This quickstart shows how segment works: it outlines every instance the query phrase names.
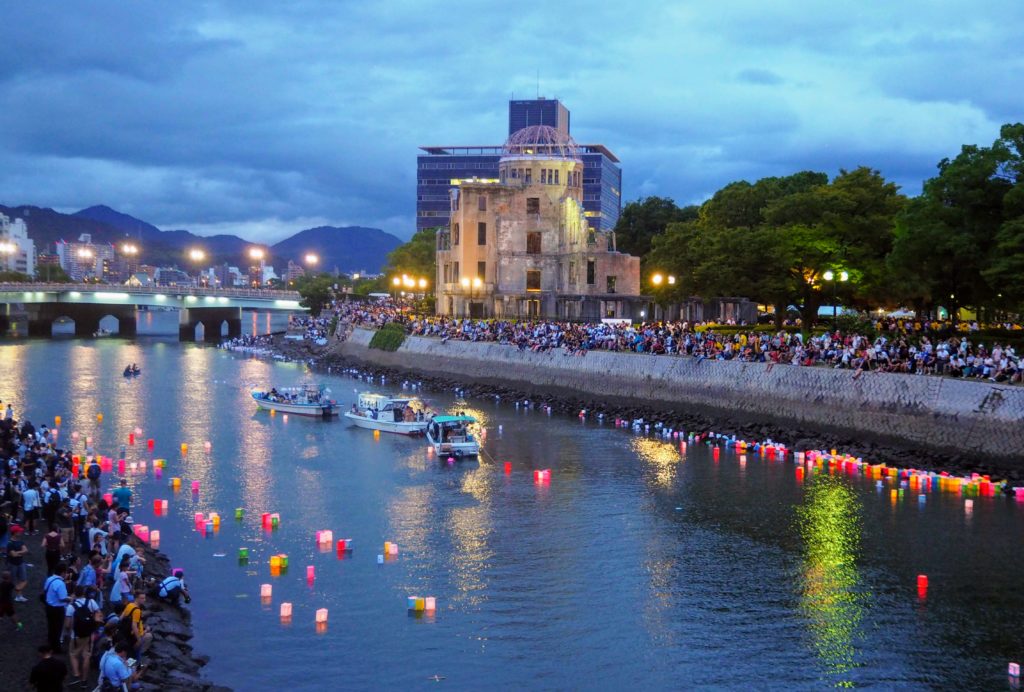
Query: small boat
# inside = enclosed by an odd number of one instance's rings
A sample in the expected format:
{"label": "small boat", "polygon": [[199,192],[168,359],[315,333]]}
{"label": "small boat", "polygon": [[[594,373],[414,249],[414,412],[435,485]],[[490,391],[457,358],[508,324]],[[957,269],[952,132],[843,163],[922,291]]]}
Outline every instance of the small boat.
{"label": "small boat", "polygon": [[426,432],[427,440],[434,448],[439,457],[449,455],[458,458],[478,455],[480,448],[475,436],[470,432],[469,427],[477,422],[475,418],[464,415],[446,416],[437,416],[430,420]]}
{"label": "small boat", "polygon": [[424,433],[427,425],[427,418],[424,405],[420,400],[414,397],[392,396],[366,392],[359,395],[357,403],[353,405],[352,410],[344,414],[346,418],[359,427],[406,435],[418,435]]}
{"label": "small boat", "polygon": [[141,369],[137,367],[133,367],[129,366],[124,369],[123,374],[124,377],[135,377],[141,375]]}
{"label": "small boat", "polygon": [[113,335],[113,332],[103,328],[101,328],[93,333],[93,337],[95,338],[108,337]]}
{"label": "small boat", "polygon": [[325,385],[304,385],[295,387],[273,388],[268,391],[252,390],[251,395],[259,408],[267,410],[311,416],[329,417],[338,415],[337,402],[329,397],[330,391]]}

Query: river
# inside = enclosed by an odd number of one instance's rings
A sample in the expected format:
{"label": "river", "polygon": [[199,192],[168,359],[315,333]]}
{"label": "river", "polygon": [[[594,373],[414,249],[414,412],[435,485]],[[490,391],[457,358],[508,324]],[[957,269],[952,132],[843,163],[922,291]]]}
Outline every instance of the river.
{"label": "river", "polygon": [[[975,498],[969,514],[960,496],[935,492],[922,504],[911,491],[900,501],[868,479],[823,473],[798,481],[792,464],[724,451],[717,461],[703,445],[686,448],[594,421],[559,417],[493,400],[467,402],[487,431],[484,459],[449,464],[430,455],[421,441],[356,429],[341,421],[310,420],[258,411],[249,397],[249,386],[325,381],[347,409],[356,391],[401,389],[399,382],[374,387],[347,375],[312,375],[300,364],[261,361],[207,347],[151,337],[134,341],[57,339],[0,342],[0,397],[37,425],[62,416],[61,441],[83,447],[85,437],[114,459],[134,428],[143,430],[126,460],[147,462],[147,470],[127,473],[135,494],[135,520],[161,532],[161,548],[183,569],[192,590],[196,649],[212,657],[206,677],[239,690],[490,688],[597,689],[723,687],[819,688],[823,686],[1006,688],[1008,663],[1023,655],[1024,504],[1002,498]],[[320,552],[313,537],[322,528],[354,541],[351,553]],[[405,602],[408,595],[436,597],[434,616],[410,617]],[[194,529],[194,512],[221,515],[220,530],[207,537]],[[162,479],[155,479],[146,438],[156,440],[153,456],[167,460]],[[265,532],[259,523],[261,512],[280,513],[280,529]],[[289,570],[271,577],[270,555],[287,553]],[[455,404],[451,392],[423,393],[437,408]],[[378,565],[384,541],[398,542],[398,556]],[[142,377],[123,379],[120,371],[129,361],[140,364]],[[292,621],[283,624],[278,615],[283,600],[294,604]],[[550,467],[551,482],[537,486],[531,471]],[[330,613],[326,629],[315,627],[314,612],[323,607]],[[153,499],[168,499],[169,514],[154,517]],[[930,577],[926,596],[916,590],[917,574]],[[259,599],[264,582],[274,587],[270,604]],[[236,559],[242,546],[249,548],[248,565]],[[168,487],[172,476],[183,479],[180,492]],[[315,581],[306,582],[306,565],[315,567]]]}

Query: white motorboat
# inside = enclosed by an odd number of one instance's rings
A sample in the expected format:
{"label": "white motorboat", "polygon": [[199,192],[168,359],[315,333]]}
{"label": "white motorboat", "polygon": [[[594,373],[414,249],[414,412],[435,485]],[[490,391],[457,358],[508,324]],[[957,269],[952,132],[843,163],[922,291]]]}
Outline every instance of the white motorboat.
{"label": "white motorboat", "polygon": [[474,434],[470,431],[469,426],[477,422],[475,418],[464,415],[446,416],[437,416],[430,420],[426,432],[427,440],[434,448],[439,457],[448,456],[460,457],[475,456],[479,454],[480,446]]}
{"label": "white motorboat", "polygon": [[304,385],[295,387],[273,388],[269,391],[252,390],[251,395],[259,408],[278,412],[321,417],[329,417],[338,415],[337,402],[329,397],[330,389],[323,385]]}
{"label": "white motorboat", "polygon": [[347,419],[359,427],[399,434],[412,435],[424,434],[427,424],[424,404],[414,397],[391,396],[367,392],[359,395],[357,404],[353,405],[353,409],[344,414]]}

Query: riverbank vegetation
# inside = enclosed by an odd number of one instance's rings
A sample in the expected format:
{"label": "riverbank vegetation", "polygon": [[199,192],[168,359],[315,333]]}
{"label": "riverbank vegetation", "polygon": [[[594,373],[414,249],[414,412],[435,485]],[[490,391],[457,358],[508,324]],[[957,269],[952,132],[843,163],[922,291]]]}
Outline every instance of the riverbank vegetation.
{"label": "riverbank vegetation", "polygon": [[[992,146],[965,145],[957,157],[939,162],[937,175],[925,182],[921,196],[909,198],[877,171],[862,167],[841,172],[830,180],[825,173],[807,171],[750,182],[740,181],[727,185],[700,206],[677,207],[671,199],[651,197],[627,204],[615,229],[619,250],[641,255],[645,293],[652,293],[660,304],[678,303],[692,296],[743,296],[772,308],[780,324],[792,306],[807,326],[815,322],[820,305],[839,304],[861,311],[905,307],[922,314],[948,314],[955,322],[962,307],[972,310],[983,321],[996,321],[1021,312],[1024,294],[1024,124],[1005,125]],[[652,286],[648,279],[655,271],[676,277],[674,285]]]}

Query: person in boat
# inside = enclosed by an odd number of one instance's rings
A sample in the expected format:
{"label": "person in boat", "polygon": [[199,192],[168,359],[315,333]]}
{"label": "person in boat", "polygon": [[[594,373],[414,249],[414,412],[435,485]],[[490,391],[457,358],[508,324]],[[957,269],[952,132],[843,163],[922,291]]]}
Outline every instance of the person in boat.
{"label": "person in boat", "polygon": [[137,364],[133,363],[131,367],[131,372],[136,375],[140,373],[140,369],[137,365]]}
{"label": "person in boat", "polygon": [[123,372],[124,377],[125,376],[130,376],[132,373],[131,366],[126,366],[126,367]]}

